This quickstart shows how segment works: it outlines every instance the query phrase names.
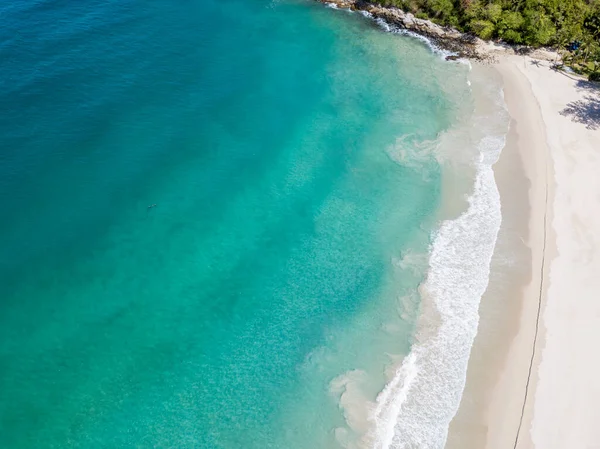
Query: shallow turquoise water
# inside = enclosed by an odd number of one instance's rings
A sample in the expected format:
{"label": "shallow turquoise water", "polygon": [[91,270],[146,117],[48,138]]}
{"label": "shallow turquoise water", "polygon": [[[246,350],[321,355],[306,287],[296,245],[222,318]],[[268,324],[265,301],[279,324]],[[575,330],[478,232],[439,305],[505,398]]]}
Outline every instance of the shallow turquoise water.
{"label": "shallow turquoise water", "polygon": [[418,41],[382,33],[364,18],[306,2],[228,1],[79,2],[21,0],[0,6],[2,74],[0,80],[0,205],[0,446],[4,448],[125,447],[224,448],[303,448],[336,447],[333,429],[345,424],[329,382],[348,370],[374,368],[373,389],[382,381],[388,352],[404,354],[410,346],[415,314],[401,320],[398,298],[413,293],[424,273],[397,269],[393,261],[408,251],[425,253],[440,195],[440,171],[434,159],[403,165],[388,155],[397,138],[408,135],[410,143],[431,140],[453,124],[456,102],[448,88],[466,69],[445,64]]}

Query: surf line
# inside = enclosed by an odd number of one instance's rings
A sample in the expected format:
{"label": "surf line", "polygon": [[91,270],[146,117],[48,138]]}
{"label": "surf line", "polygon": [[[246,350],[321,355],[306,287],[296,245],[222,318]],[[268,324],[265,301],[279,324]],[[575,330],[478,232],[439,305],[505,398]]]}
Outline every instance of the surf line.
{"label": "surf line", "polygon": [[536,354],[540,320],[542,305],[542,301],[545,278],[546,251],[547,239],[547,226],[548,204],[548,158],[551,157],[547,143],[546,146],[544,180],[545,194],[545,202],[543,224],[543,235],[542,258],[540,272],[540,280],[535,330],[531,357],[528,372],[523,403],[518,427],[513,448],[516,449],[518,444],[527,402],[533,365]]}

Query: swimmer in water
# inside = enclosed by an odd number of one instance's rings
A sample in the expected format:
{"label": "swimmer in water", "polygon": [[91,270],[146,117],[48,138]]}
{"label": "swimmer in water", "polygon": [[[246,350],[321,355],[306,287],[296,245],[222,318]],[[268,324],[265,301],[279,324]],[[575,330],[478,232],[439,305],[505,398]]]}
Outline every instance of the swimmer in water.
{"label": "swimmer in water", "polygon": [[148,208],[149,209],[156,207],[156,204],[151,204],[153,205],[149,205]]}

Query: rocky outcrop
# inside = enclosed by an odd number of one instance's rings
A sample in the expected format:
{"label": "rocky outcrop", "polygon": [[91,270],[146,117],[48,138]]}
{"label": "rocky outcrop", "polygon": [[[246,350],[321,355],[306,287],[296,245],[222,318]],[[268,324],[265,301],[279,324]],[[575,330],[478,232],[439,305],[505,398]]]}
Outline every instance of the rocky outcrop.
{"label": "rocky outcrop", "polygon": [[488,53],[479,51],[482,41],[477,37],[463,33],[451,28],[438,25],[428,20],[421,19],[416,17],[412,14],[393,7],[384,7],[363,1],[359,0],[317,0],[323,3],[335,5],[337,8],[368,12],[371,16],[382,20],[389,25],[401,29],[411,31],[428,38],[437,46],[457,55],[448,59],[467,58],[481,60],[487,60],[491,58]]}

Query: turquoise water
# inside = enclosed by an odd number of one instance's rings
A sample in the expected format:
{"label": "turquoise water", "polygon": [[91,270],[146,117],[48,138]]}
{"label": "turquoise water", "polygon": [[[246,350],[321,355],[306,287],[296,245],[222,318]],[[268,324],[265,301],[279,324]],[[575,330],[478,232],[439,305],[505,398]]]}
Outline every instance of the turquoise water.
{"label": "turquoise water", "polygon": [[453,124],[457,101],[448,87],[463,81],[465,68],[446,64],[416,40],[383,33],[362,17],[301,1],[104,1],[20,0],[0,5],[0,105],[0,344],[0,448],[304,448],[337,447],[335,429],[346,426],[331,380],[354,368],[369,371],[371,396],[383,385],[388,353],[404,355],[410,347],[417,305],[413,295],[425,269],[403,270],[394,261],[406,254],[425,253],[440,198],[440,169],[433,158],[403,164],[390,155],[400,137],[408,135],[406,161],[411,162],[412,143],[432,140]]}

